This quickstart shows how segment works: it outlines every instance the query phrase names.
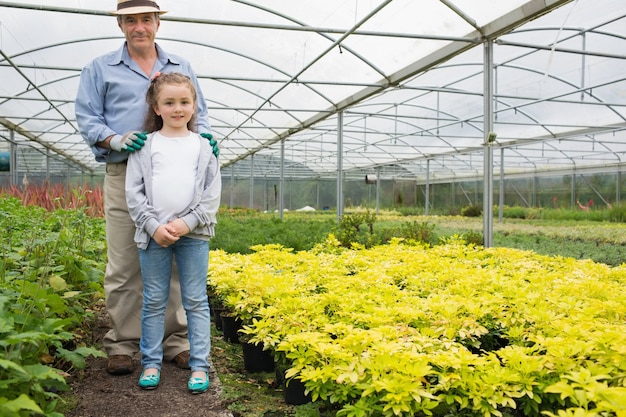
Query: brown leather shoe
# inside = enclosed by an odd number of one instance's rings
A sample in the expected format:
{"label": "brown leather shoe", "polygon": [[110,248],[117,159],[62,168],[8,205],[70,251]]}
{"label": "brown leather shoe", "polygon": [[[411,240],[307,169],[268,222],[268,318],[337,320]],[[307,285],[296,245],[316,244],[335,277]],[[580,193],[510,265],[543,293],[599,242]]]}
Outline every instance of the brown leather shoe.
{"label": "brown leather shoe", "polygon": [[132,357],[127,355],[113,355],[109,357],[107,366],[106,370],[108,374],[115,375],[124,375],[129,374],[133,372],[133,368]]}
{"label": "brown leather shoe", "polygon": [[190,356],[190,352],[191,351],[187,350],[180,353],[174,357],[172,361],[176,364],[176,366],[182,369],[190,369],[189,362]]}

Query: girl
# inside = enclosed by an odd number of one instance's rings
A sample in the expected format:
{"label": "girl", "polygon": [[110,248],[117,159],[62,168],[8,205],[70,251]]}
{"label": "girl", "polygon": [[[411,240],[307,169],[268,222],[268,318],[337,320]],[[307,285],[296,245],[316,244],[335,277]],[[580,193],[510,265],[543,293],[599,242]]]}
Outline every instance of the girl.
{"label": "girl", "polygon": [[181,285],[182,301],[187,316],[190,347],[190,361],[191,374],[188,381],[188,388],[191,393],[203,393],[209,388],[210,320],[209,307],[206,294],[206,280],[208,268],[209,238],[213,236],[221,192],[221,177],[218,161],[209,142],[193,132],[197,95],[193,84],[189,77],[179,73],[157,73],[150,84],[146,98],[149,108],[144,127],[146,131],[152,132],[141,150],[129,154],[126,178],[126,196],[129,212],[136,226],[135,241],[138,247],[143,283],[142,330],[140,342],[142,372],[137,385],[144,389],[155,389],[159,384],[163,353],[164,319],[169,293],[173,257],[175,256]]}

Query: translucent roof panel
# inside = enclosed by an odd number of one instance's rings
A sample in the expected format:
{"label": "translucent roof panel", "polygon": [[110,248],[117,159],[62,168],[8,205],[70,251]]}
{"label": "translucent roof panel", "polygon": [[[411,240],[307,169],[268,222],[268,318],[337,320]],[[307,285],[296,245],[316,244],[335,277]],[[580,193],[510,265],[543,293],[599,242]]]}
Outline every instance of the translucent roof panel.
{"label": "translucent roof panel", "polygon": [[[623,72],[626,56],[626,11],[621,0],[372,0],[292,0],[187,2],[159,0],[160,7],[166,11],[156,40],[163,48],[191,60],[207,101],[214,135],[220,140],[222,166],[235,167],[240,175],[276,175],[283,154],[292,175],[330,177],[337,174],[339,120],[341,120],[343,169],[357,173],[380,168],[391,176],[439,179],[473,176],[482,173],[485,132],[485,41],[493,44],[493,126],[503,158],[494,162],[513,172],[621,165],[626,141],[626,77]],[[98,164],[78,133],[73,104],[81,68],[94,57],[119,47],[124,39],[110,11],[117,1],[55,0],[0,2],[0,139],[0,151],[9,141],[64,158],[85,171],[102,172],[103,167]]]}

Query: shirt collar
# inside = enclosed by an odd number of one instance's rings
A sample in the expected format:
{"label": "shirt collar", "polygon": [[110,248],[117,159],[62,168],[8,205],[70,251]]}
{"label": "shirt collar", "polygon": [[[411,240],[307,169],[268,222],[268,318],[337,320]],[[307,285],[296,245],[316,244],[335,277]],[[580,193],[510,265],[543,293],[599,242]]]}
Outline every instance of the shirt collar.
{"label": "shirt collar", "polygon": [[[110,65],[117,65],[121,63],[128,63],[132,60],[129,55],[126,41],[117,51],[111,55],[111,60],[107,63]],[[179,65],[179,63],[170,55],[166,52],[156,43],[155,44],[157,51],[157,60],[163,65],[170,63],[174,65]]]}

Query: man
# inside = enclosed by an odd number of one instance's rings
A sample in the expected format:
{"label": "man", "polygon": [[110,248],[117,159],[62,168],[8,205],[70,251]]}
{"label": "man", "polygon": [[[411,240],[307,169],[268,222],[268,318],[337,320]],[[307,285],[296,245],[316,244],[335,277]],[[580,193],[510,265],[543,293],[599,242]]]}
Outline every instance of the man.
{"label": "man", "polygon": [[[190,76],[198,93],[196,131],[211,142],[215,155],[219,153],[216,141],[211,137],[205,100],[189,61],[165,52],[154,40],[160,25],[160,15],[167,12],[161,10],[156,2],[143,0],[118,0],[117,10],[112,12],[126,40],[119,49],[98,57],[82,69],[75,106],[76,116],[81,134],[98,161],[107,163],[104,183],[105,209],[108,258],[104,280],[107,310],[113,327],[105,336],[103,343],[108,356],[107,372],[113,375],[130,374],[133,370],[132,357],[139,349],[141,330],[142,285],[137,247],[134,241],[135,227],[129,215],[125,197],[126,161],[129,153],[141,148],[146,137],[140,132],[147,109],[145,95],[152,77],[158,72],[180,72]],[[177,272],[175,266],[165,321],[164,358],[185,369],[189,369],[189,344],[187,338],[187,322],[182,304]]]}

